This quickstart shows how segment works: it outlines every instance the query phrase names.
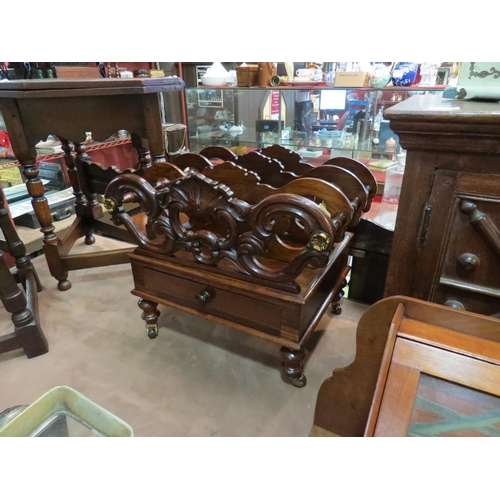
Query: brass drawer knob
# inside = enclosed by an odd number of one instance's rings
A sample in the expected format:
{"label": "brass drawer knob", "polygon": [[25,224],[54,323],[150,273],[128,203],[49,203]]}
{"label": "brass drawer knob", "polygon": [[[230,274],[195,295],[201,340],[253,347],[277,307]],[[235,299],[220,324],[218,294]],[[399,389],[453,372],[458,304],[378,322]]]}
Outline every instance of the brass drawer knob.
{"label": "brass drawer knob", "polygon": [[204,303],[208,303],[213,297],[209,290],[205,290],[196,295],[196,299]]}
{"label": "brass drawer knob", "polygon": [[480,263],[479,258],[475,255],[471,253],[462,253],[457,259],[457,263],[464,269],[468,271],[472,271],[476,269]]}

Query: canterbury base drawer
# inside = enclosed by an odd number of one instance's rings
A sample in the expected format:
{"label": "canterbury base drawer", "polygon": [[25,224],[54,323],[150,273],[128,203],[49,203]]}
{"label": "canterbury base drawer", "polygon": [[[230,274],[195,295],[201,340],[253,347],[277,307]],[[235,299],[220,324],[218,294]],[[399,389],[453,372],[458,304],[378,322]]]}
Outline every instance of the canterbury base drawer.
{"label": "canterbury base drawer", "polygon": [[138,267],[132,265],[136,290],[151,294],[177,304],[189,307],[195,310],[220,317],[248,327],[257,329],[275,336],[280,336],[281,322],[281,308],[265,302],[215,287],[162,272],[142,265]]}

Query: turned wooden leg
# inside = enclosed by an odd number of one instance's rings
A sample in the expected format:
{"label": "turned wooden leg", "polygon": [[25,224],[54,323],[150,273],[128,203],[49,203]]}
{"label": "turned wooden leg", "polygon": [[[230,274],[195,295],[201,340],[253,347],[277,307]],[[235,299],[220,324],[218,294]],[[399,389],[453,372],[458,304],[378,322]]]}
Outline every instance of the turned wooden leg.
{"label": "turned wooden leg", "polygon": [[285,375],[295,387],[304,387],[308,381],[303,373],[303,366],[302,362],[305,356],[305,351],[302,347],[300,350],[293,350],[286,347],[281,347],[280,353],[283,359],[282,368]]}
{"label": "turned wooden leg", "polygon": [[82,190],[79,179],[75,159],[75,151],[72,143],[64,139],[60,138],[64,155],[64,160],[75,198],[75,212],[77,216],[85,216],[87,212],[88,200]]}
{"label": "turned wooden leg", "polygon": [[345,279],[341,284],[339,291],[335,297],[332,301],[331,305],[332,311],[335,315],[339,315],[342,313],[342,309],[341,300],[344,295],[344,291],[342,290],[347,286],[347,282]]}
{"label": "turned wooden leg", "polygon": [[33,313],[28,307],[25,293],[19,288],[5,262],[2,251],[0,249],[0,299],[7,311],[11,313],[11,318],[15,328],[15,336],[20,344],[15,344],[11,335],[4,336],[0,341],[0,352],[7,352],[17,345],[20,345],[24,350],[28,358],[30,358],[44,354],[48,352],[48,345],[45,337]]}
{"label": "turned wooden leg", "polygon": [[95,232],[94,228],[90,227],[87,227],[84,225],[85,238],[84,241],[86,245],[90,245],[94,244],[96,240],[95,241],[94,232]]}
{"label": "turned wooden leg", "polygon": [[60,240],[54,232],[55,227],[53,227],[50,209],[46,197],[44,196],[45,192],[42,181],[38,176],[38,170],[36,167],[35,160],[19,160],[23,170],[23,174],[27,180],[26,184],[28,192],[32,198],[32,203],[36,216],[40,224],[40,230],[43,234],[43,249],[50,272],[53,277],[58,280],[58,289],[64,291],[71,288],[71,284],[68,279],[68,271],[59,253],[59,248]]}
{"label": "turned wooden leg", "polygon": [[80,214],[84,219],[83,228],[85,236],[85,245],[91,245],[95,243],[93,221],[103,216],[103,211],[101,206],[97,199],[96,194],[89,189],[85,172],[86,164],[92,160],[87,153],[85,144],[82,142],[74,142],[74,148],[76,153],[75,164],[79,188],[83,194],[85,202],[80,208]]}
{"label": "turned wooden leg", "polygon": [[138,302],[139,306],[143,311],[141,318],[146,321],[146,332],[149,338],[153,339],[158,336],[158,327],[157,322],[161,312],[157,309],[158,303],[157,303],[141,298]]}

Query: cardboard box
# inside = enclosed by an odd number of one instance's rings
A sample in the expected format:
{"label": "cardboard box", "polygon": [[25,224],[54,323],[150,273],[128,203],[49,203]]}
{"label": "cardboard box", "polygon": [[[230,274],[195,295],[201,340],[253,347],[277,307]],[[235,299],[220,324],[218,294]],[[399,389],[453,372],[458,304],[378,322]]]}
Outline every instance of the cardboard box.
{"label": "cardboard box", "polygon": [[357,72],[336,72],[334,84],[334,87],[367,87],[369,80],[369,72],[355,71]]}

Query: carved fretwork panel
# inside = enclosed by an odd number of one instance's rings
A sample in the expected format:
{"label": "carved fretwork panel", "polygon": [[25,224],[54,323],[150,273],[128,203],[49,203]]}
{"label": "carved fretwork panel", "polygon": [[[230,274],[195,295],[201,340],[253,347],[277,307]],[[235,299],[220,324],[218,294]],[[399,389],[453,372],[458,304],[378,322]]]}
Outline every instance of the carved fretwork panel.
{"label": "carved fretwork panel", "polygon": [[[254,205],[236,197],[227,186],[196,172],[186,172],[183,177],[172,181],[166,179],[155,187],[139,176],[132,174],[123,174],[111,181],[106,191],[107,204],[112,213],[115,223],[125,225],[142,248],[155,254],[173,256],[180,250],[188,250],[199,263],[215,267],[223,260],[231,261],[242,273],[277,283],[291,283],[307,265],[317,269],[326,266],[338,232],[343,232],[351,214],[337,214],[329,215],[316,203],[294,191],[271,194]],[[122,205],[128,202],[139,203],[148,218],[148,231],[144,232],[124,210]],[[303,183],[303,190],[307,187],[313,192],[317,190],[332,198],[338,197],[343,200],[341,193],[334,187],[321,180],[310,179],[308,186]],[[270,259],[275,263],[271,266],[265,263]]]}

